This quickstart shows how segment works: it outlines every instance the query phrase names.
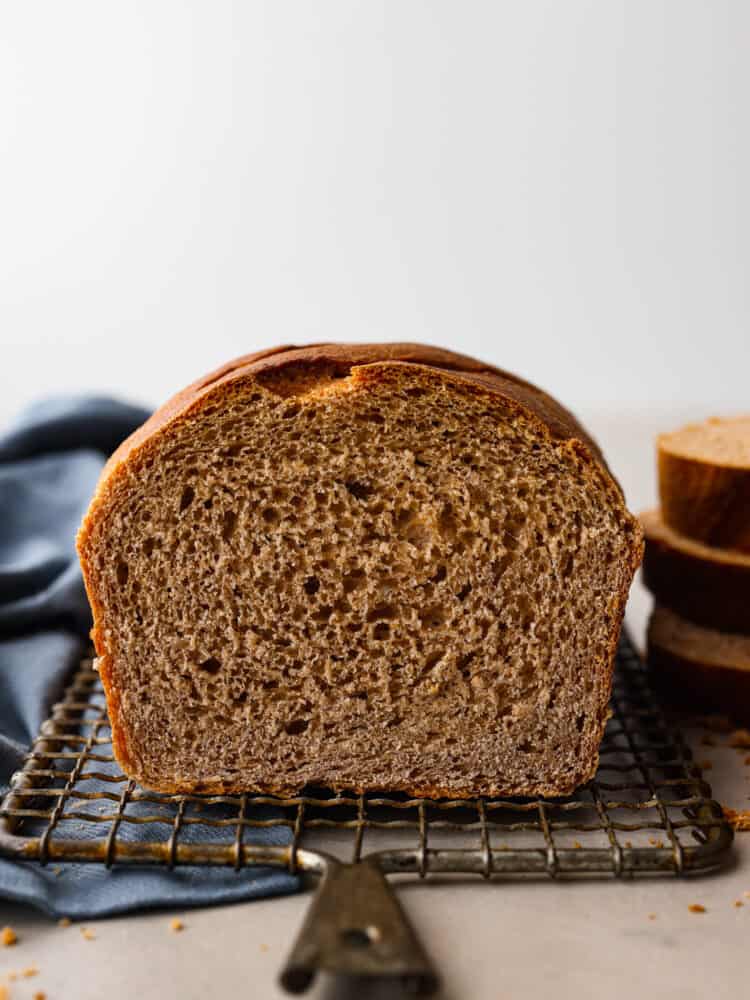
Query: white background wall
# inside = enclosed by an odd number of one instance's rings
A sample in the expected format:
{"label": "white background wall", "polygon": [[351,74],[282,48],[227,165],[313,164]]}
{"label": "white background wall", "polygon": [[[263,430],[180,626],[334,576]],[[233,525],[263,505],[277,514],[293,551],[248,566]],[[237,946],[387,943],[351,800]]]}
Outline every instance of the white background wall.
{"label": "white background wall", "polygon": [[741,0],[531,0],[489,3],[427,0],[106,3],[69,1],[1,4],[0,10],[0,418],[41,393],[87,388],[154,402],[233,355],[276,342],[321,339],[417,339],[455,347],[524,373],[583,413],[612,408],[638,416],[664,408],[747,410],[750,349],[750,4]]}

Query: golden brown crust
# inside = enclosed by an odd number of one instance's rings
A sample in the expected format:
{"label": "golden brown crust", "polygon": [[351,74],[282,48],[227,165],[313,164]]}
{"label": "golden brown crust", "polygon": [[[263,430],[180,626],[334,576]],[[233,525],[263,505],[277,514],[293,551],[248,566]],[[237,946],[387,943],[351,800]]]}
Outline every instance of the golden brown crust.
{"label": "golden brown crust", "polygon": [[669,451],[664,440],[660,439],[658,455],[659,490],[664,520],[672,529],[688,538],[716,547],[750,553],[750,470],[735,466],[723,466]]}
{"label": "golden brown crust", "polygon": [[646,539],[643,573],[644,584],[655,597],[658,603],[669,608],[687,620],[721,631],[750,634],[750,558],[730,556],[720,550],[716,551],[680,538],[665,528],[657,511],[649,511],[640,516]]}
{"label": "golden brown crust", "polygon": [[406,343],[366,344],[331,344],[311,344],[305,347],[283,346],[239,357],[193,383],[175,395],[161,407],[114,452],[104,469],[100,483],[101,488],[115,467],[154,435],[184,413],[209,392],[251,375],[266,376],[270,373],[279,375],[293,367],[334,366],[343,370],[376,363],[397,362],[419,365],[456,373],[469,381],[505,396],[545,424],[553,437],[564,439],[577,439],[586,444],[602,466],[607,467],[600,450],[571,413],[550,396],[531,384],[509,373],[466,356],[430,346]]}
{"label": "golden brown crust", "polygon": [[[460,354],[415,344],[319,344],[302,348],[282,347],[241,357],[192,384],[172,398],[118,448],[105,467],[93,499],[78,536],[78,550],[94,618],[92,635],[100,660],[100,671],[110,710],[115,754],[126,772],[163,792],[196,791],[195,784],[188,788],[156,785],[149,775],[139,775],[140,767],[119,715],[119,695],[111,680],[109,655],[102,627],[104,609],[100,603],[88,553],[88,540],[99,519],[115,497],[129,467],[140,461],[172,426],[195,415],[205,405],[224,402],[237,389],[251,380],[281,391],[284,382],[307,371],[324,370],[354,378],[363,383],[374,382],[403,366],[422,368],[427,378],[435,372],[454,384],[483,395],[511,413],[517,413],[577,455],[621,509],[632,536],[630,565],[622,567],[620,594],[610,610],[612,622],[608,663],[603,665],[599,719],[600,738],[606,725],[612,673],[622,617],[633,573],[640,563],[643,547],[639,524],[625,509],[621,492],[598,448],[570,413],[545,393],[524,380]],[[592,773],[571,776],[570,788],[539,788],[539,794],[564,794],[594,775],[597,751],[592,747]],[[448,789],[403,787],[394,789],[421,796],[440,796],[450,793]],[[207,781],[199,790],[213,793],[246,790],[220,782]],[[258,791],[288,794],[294,789],[267,787]],[[514,794],[512,790],[497,787],[488,794]],[[467,789],[466,796],[489,792],[485,789]]]}

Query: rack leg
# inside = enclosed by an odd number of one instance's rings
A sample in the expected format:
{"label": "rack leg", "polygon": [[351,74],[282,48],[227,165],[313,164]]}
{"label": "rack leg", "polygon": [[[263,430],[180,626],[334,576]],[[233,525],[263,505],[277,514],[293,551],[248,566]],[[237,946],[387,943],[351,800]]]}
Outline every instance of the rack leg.
{"label": "rack leg", "polygon": [[355,864],[343,864],[331,861],[311,903],[295,944],[280,977],[281,986],[290,993],[302,993],[308,988],[319,970],[350,977],[377,977],[400,981],[405,992],[415,996],[429,996],[436,992],[440,982],[392,889],[376,864],[366,861]]}

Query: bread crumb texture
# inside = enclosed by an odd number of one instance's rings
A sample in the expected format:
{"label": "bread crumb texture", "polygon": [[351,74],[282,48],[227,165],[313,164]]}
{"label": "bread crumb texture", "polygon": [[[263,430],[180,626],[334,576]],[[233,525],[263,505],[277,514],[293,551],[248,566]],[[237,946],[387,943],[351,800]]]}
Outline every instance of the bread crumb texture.
{"label": "bread crumb texture", "polygon": [[706,907],[701,904],[697,903],[693,903],[688,906],[689,913],[698,914],[702,914],[707,912]]}
{"label": "bread crumb texture", "polygon": [[0,940],[3,946],[12,946],[16,945],[18,941],[18,937],[14,929],[10,926],[5,926],[0,933]]}
{"label": "bread crumb texture", "polygon": [[96,614],[95,636],[115,734],[115,750],[125,770],[146,786],[166,791],[254,789],[290,793],[312,783],[337,788],[406,790],[414,794],[564,794],[593,776],[607,711],[612,660],[626,595],[641,546],[639,529],[610,479],[584,449],[554,436],[496,395],[462,389],[443,373],[404,364],[375,378],[336,370],[285,382],[242,380],[167,428],[116,470],[115,483],[94,506],[78,542]]}
{"label": "bread crumb texture", "polygon": [[745,832],[750,831],[750,810],[737,810],[727,807],[722,807],[724,815],[727,820],[736,832]]}

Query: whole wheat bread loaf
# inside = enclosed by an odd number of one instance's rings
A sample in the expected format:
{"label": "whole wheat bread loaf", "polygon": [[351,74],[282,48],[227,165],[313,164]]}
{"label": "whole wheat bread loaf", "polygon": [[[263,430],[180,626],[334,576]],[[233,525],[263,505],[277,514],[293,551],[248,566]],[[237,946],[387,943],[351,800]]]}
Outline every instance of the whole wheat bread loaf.
{"label": "whole wheat bread loaf", "polygon": [[150,788],[167,791],[294,791],[309,783],[357,789],[387,788],[417,795],[566,794],[593,775],[608,708],[612,667],[626,596],[642,550],[641,532],[595,445],[565,409],[528,383],[463,356],[412,344],[288,347],[240,358],[178,394],[124,444],[108,463],[79,534],[79,552],[95,621],[93,633],[112,724],[115,754],[126,772]]}
{"label": "whole wheat bread loaf", "polygon": [[660,436],[657,441],[660,497],[663,518],[666,525],[685,537],[717,547],[750,553],[750,415],[731,418],[712,418]]}

